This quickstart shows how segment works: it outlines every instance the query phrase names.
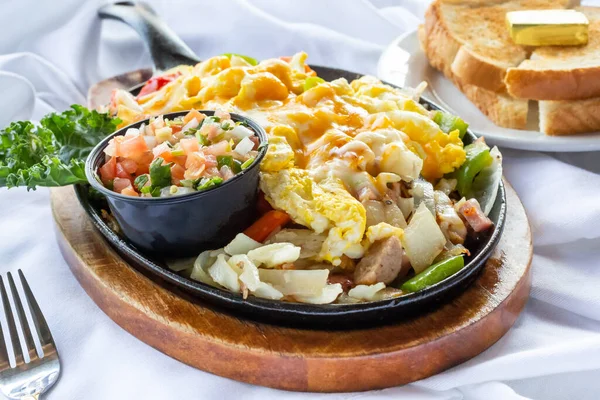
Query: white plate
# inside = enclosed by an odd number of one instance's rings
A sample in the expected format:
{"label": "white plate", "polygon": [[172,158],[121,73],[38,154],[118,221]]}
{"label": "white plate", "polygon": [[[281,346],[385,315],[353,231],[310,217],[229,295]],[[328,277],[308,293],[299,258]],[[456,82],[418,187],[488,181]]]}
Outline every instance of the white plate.
{"label": "white plate", "polygon": [[544,151],[571,152],[600,150],[600,132],[565,136],[548,136],[538,131],[535,112],[530,114],[529,130],[518,130],[499,127],[494,124],[447,79],[441,73],[430,66],[424,53],[420,47],[416,30],[400,37],[390,44],[381,57],[378,64],[378,74],[381,79],[400,86],[415,87],[422,81],[428,82],[428,90],[423,94],[449,111],[459,116],[470,124],[470,128],[475,134],[484,136],[489,144],[518,149]]}

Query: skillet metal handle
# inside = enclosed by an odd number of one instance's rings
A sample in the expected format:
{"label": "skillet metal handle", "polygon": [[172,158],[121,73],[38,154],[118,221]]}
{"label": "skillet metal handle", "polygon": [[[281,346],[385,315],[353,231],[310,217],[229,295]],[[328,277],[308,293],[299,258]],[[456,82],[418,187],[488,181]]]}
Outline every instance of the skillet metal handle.
{"label": "skillet metal handle", "polygon": [[98,10],[98,14],[101,19],[113,19],[123,22],[131,27],[141,36],[150,52],[154,65],[154,72],[164,71],[182,64],[191,65],[201,62],[192,50],[162,21],[151,7],[147,3],[141,2],[124,1],[105,5]]}

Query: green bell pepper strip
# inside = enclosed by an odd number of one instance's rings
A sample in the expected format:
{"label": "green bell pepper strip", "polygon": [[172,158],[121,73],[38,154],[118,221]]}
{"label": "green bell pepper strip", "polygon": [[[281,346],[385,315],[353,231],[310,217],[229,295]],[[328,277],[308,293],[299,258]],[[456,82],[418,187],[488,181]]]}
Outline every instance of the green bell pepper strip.
{"label": "green bell pepper strip", "polygon": [[437,111],[433,118],[434,122],[439,125],[441,130],[446,133],[449,133],[455,130],[459,130],[459,137],[462,139],[464,136],[469,125],[464,121],[460,118],[451,114],[442,112],[443,111]]}
{"label": "green bell pepper strip", "polygon": [[466,160],[455,173],[455,177],[457,180],[457,189],[460,195],[466,197],[470,193],[475,176],[485,168],[491,165],[493,158],[490,154],[490,149],[484,143],[476,142],[465,147],[466,155]]}
{"label": "green bell pepper strip", "polygon": [[405,292],[416,292],[440,282],[461,270],[464,266],[464,260],[463,256],[454,256],[432,265],[402,284],[401,290]]}
{"label": "green bell pepper strip", "polygon": [[243,59],[253,66],[257,65],[258,63],[259,62],[255,59],[251,57],[239,54],[233,53],[224,53],[223,56],[227,56],[226,57],[231,59],[232,55],[233,57],[234,55]]}
{"label": "green bell pepper strip", "polygon": [[306,79],[303,85],[304,92],[305,91],[311,89],[311,88],[316,86],[321,83],[325,82],[325,80],[319,77],[313,76],[306,78]]}
{"label": "green bell pepper strip", "polygon": [[207,146],[209,146],[211,143],[209,139],[205,136],[199,133],[201,132],[197,131],[196,130],[195,135],[198,140],[200,145],[204,147]]}

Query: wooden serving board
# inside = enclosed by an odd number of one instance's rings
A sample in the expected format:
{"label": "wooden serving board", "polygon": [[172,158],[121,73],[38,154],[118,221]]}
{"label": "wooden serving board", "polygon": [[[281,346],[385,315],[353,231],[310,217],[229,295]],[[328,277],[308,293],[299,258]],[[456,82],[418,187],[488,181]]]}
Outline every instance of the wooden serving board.
{"label": "wooden serving board", "polygon": [[504,233],[494,253],[475,282],[464,292],[450,302],[424,315],[379,328],[345,331],[304,330],[280,327],[243,320],[177,296],[131,267],[113,250],[96,230],[79,204],[71,187],[53,189],[51,198],[58,242],[65,259],[81,285],[102,310],[120,326],[141,340],[162,352],[187,364],[218,375],[249,383],[287,390],[328,392],[341,391],[360,391],[401,385],[430,376],[472,358],[492,345],[508,331],[525,305],[530,290],[531,234],[526,214],[514,190],[507,184],[507,215]]}

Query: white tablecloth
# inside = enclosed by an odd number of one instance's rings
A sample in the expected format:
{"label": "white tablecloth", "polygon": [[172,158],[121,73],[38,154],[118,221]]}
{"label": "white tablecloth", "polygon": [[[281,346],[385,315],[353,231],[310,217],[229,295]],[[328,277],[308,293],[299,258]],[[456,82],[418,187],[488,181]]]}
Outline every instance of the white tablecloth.
{"label": "white tablecloth", "polygon": [[[78,284],[62,258],[55,242],[47,190],[0,190],[0,273],[23,268],[48,320],[61,353],[63,372],[60,382],[47,397],[54,400],[85,399],[200,399],[235,398],[252,399],[349,398],[372,399],[396,398],[425,399],[597,399],[600,395],[600,180],[598,154],[553,155],[504,149],[506,176],[515,187],[527,209],[534,234],[533,285],[530,301],[511,331],[485,353],[442,374],[402,387],[358,394],[313,395],[278,391],[228,380],[191,368],[162,354],[127,334],[99,310]],[[364,0],[360,1],[324,0],[282,1],[254,0],[218,1],[154,1],[150,3],[202,59],[225,52],[239,52],[261,59],[307,50],[312,63],[340,67],[374,75],[378,58],[385,45],[400,34],[416,27],[426,7],[426,0]],[[70,103],[83,102],[87,87],[98,80],[125,71],[151,65],[148,55],[137,36],[128,28],[111,21],[101,25],[95,14],[100,2],[23,0],[0,3],[0,126],[16,118],[37,118],[51,110],[64,110]]]}

